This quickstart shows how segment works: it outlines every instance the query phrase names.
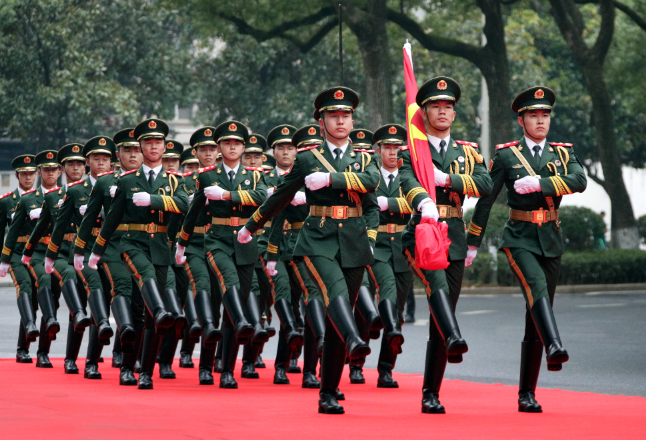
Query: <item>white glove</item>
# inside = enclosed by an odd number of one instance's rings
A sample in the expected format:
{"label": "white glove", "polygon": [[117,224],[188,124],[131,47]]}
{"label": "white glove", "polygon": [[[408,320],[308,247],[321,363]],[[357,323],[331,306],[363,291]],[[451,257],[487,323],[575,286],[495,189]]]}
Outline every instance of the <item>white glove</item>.
{"label": "white glove", "polygon": [[267,189],[267,198],[269,198],[274,192],[276,188],[274,187],[272,187]]}
{"label": "white glove", "polygon": [[74,256],[74,266],[75,270],[80,271],[84,270],[84,255],[76,254]]}
{"label": "white glove", "polygon": [[186,257],[184,255],[185,251],[185,247],[178,244],[176,250],[175,259],[177,264],[182,264],[186,261]]}
{"label": "white glove", "polygon": [[9,268],[10,267],[8,263],[3,262],[1,263],[0,264],[0,277],[5,277]]}
{"label": "white glove", "polygon": [[371,252],[374,257],[374,248],[371,246],[370,245]]}
{"label": "white glove", "polygon": [[194,198],[194,194],[190,194],[189,197],[189,204],[192,203],[192,202]]}
{"label": "white glove", "polygon": [[429,198],[419,204],[422,205],[417,208],[421,208],[421,214],[423,218],[431,218],[437,221],[439,218],[439,213],[437,209],[436,204]]}
{"label": "white glove", "polygon": [[277,272],[276,267],[277,261],[268,261],[266,265],[266,270],[269,276],[273,276],[277,275]]}
{"label": "white glove", "polygon": [[243,228],[239,230],[237,236],[238,242],[242,243],[243,244],[250,242],[253,238],[253,234],[246,229],[246,227],[243,227]]}
{"label": "white glove", "polygon": [[49,274],[53,273],[54,269],[54,260],[48,257],[47,257],[44,262],[44,268],[46,273]]}
{"label": "white glove", "polygon": [[138,192],[140,193],[135,193],[133,196],[133,200],[134,204],[141,207],[146,206],[150,206],[151,204],[151,198],[150,194],[143,192]]}
{"label": "white glove", "polygon": [[468,249],[466,258],[465,263],[465,267],[469,267],[477,256],[477,247],[470,245],[468,245]]}
{"label": "white glove", "polygon": [[38,208],[30,211],[30,216],[31,220],[33,220],[37,218],[39,218],[40,214],[41,214],[42,208]]}
{"label": "white glove", "polygon": [[60,208],[64,202],[64,199],[62,198],[60,199],[59,199],[58,203],[58,207]]}
{"label": "white glove", "polygon": [[205,187],[204,193],[206,197],[210,200],[222,200],[222,196],[225,191],[226,190],[221,187],[216,185],[217,186],[210,186],[206,188]]}
{"label": "white glove", "polygon": [[114,198],[117,188],[117,186],[111,186],[110,189],[110,195],[113,199]]}
{"label": "white glove", "polygon": [[514,182],[514,189],[517,193],[522,194],[526,194],[534,192],[541,192],[540,178],[532,176],[526,176]]}
{"label": "white glove", "polygon": [[79,211],[82,216],[84,216],[87,209],[87,204],[83,205],[79,207]]}
{"label": "white glove", "polygon": [[298,191],[291,202],[292,205],[296,206],[301,205],[306,203],[306,195],[303,191]]}
{"label": "white glove", "polygon": [[380,211],[387,211],[389,208],[388,198],[383,196],[378,196],[377,198]]}
{"label": "white glove", "polygon": [[12,213],[11,218],[13,221],[13,219],[15,215],[15,211],[14,213]]}
{"label": "white glove", "polygon": [[448,174],[441,171],[436,168],[434,170],[435,186],[444,187],[446,186],[446,182],[447,176]]}
{"label": "white glove", "polygon": [[21,261],[24,265],[28,265],[31,259],[31,257],[24,255],[21,257]]}
{"label": "white glove", "polygon": [[92,253],[89,260],[88,265],[91,268],[89,269],[97,270],[97,264],[98,262],[101,258],[102,257],[94,253]]}
{"label": "white glove", "polygon": [[322,188],[326,187],[330,185],[330,174],[321,172],[315,172],[305,177],[305,183],[308,189],[315,191]]}

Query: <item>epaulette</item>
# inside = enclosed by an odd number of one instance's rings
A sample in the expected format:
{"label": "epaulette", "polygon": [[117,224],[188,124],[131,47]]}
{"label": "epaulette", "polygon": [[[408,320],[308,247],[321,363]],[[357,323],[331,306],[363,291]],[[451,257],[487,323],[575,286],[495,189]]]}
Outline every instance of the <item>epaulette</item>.
{"label": "epaulette", "polygon": [[34,188],[30,190],[25,192],[22,194],[23,196],[31,193],[36,191],[37,189],[38,188]]}
{"label": "epaulette", "polygon": [[61,188],[57,186],[53,188],[46,191],[45,194],[50,194],[48,193],[52,192],[56,191],[60,189]]}
{"label": "epaulette", "polygon": [[519,144],[519,141],[514,141],[512,142],[501,144],[496,145],[496,149],[502,149],[507,148],[513,146],[515,146]]}
{"label": "epaulette", "polygon": [[262,171],[265,173],[263,174],[269,174],[274,170],[272,169],[265,170],[263,169],[258,168],[255,170]]}
{"label": "epaulette", "polygon": [[470,146],[477,149],[478,148],[478,144],[474,142],[469,142],[457,140],[455,140],[456,143],[460,145],[465,145]]}
{"label": "epaulette", "polygon": [[97,178],[100,177],[114,173],[114,171],[107,171],[109,172],[105,172],[97,175]]}
{"label": "epaulette", "polygon": [[1,197],[0,195],[0,199],[2,199],[14,193],[11,191],[7,193],[2,195]]}
{"label": "epaulette", "polygon": [[290,170],[288,170],[282,171],[279,173],[279,176],[283,176],[287,174],[289,174],[290,171],[291,171],[291,167]]}
{"label": "epaulette", "polygon": [[566,143],[550,142],[549,145],[554,146],[559,146],[566,147],[570,148],[574,146],[573,145],[572,143]]}
{"label": "epaulette", "polygon": [[138,171],[138,169],[135,169],[131,170],[121,174],[120,175],[119,177],[122,177],[128,175],[137,171]]}
{"label": "epaulette", "polygon": [[170,171],[166,171],[167,174],[169,174],[182,177],[184,176],[180,173]]}
{"label": "epaulette", "polygon": [[187,172],[181,175],[184,177],[187,177],[192,176],[194,172]]}
{"label": "epaulette", "polygon": [[[262,173],[264,170],[263,168],[253,167],[245,167],[245,170],[250,171],[258,171]],[[268,170],[269,173],[272,170]]]}
{"label": "epaulette", "polygon": [[375,150],[363,149],[359,149],[355,148],[354,151],[357,152],[367,153],[371,154],[375,153]]}
{"label": "epaulette", "polygon": [[298,153],[318,148],[319,145],[313,145],[305,147],[304,147],[297,150]]}
{"label": "epaulette", "polygon": [[398,148],[400,149],[398,150],[402,151],[406,151],[410,148],[409,147],[408,145],[404,145]]}
{"label": "epaulette", "polygon": [[201,168],[200,167],[198,171],[200,174],[211,170],[212,170],[216,168],[216,165],[212,165],[212,166]]}
{"label": "epaulette", "polygon": [[72,187],[76,185],[84,182],[83,178],[82,180],[79,180],[75,182],[68,184],[68,188]]}

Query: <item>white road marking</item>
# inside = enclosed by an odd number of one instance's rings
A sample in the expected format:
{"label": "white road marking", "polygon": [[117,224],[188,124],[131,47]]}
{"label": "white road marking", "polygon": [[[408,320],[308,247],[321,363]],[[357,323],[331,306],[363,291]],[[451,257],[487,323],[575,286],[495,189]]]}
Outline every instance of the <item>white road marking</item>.
{"label": "white road marking", "polygon": [[429,320],[427,319],[417,319],[413,324],[413,325],[418,326],[426,326],[429,322]]}
{"label": "white road marking", "polygon": [[626,303],[605,303],[603,304],[587,304],[579,305],[576,307],[583,308],[597,308],[616,307],[620,307],[625,306],[628,304]]}
{"label": "white road marking", "polygon": [[476,310],[472,311],[460,312],[461,315],[473,315],[486,314],[495,312],[495,310]]}

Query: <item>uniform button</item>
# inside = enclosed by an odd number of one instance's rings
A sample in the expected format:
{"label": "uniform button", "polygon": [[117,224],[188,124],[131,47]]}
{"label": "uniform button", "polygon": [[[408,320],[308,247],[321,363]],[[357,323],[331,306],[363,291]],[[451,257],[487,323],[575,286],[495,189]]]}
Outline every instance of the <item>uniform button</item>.
{"label": "uniform button", "polygon": [[510,225],[514,225],[515,224],[514,221],[509,222],[512,224]]}
{"label": "uniform button", "polygon": [[307,226],[309,226],[310,225],[308,221]]}
{"label": "uniform button", "polygon": [[156,212],[154,210],[150,210],[152,211],[150,212],[154,214]]}
{"label": "uniform button", "polygon": [[237,231],[235,229],[233,232],[234,235],[237,235]]}
{"label": "uniform button", "polygon": [[73,223],[69,226],[74,226],[74,223]]}
{"label": "uniform button", "polygon": [[394,213],[390,213],[391,216],[395,214]]}
{"label": "uniform button", "polygon": [[154,238],[154,234],[151,234],[151,238]]}
{"label": "uniform button", "polygon": [[342,192],[340,195],[340,197],[343,197],[344,196]]}
{"label": "uniform button", "polygon": [[339,223],[339,226],[340,228],[344,226],[343,225],[342,223]]}
{"label": "uniform button", "polygon": [[394,241],[394,237],[391,237],[391,241]]}
{"label": "uniform button", "polygon": [[448,192],[446,191],[448,190],[444,189],[444,193]]}
{"label": "uniform button", "polygon": [[517,175],[517,179],[518,178],[521,176]]}
{"label": "uniform button", "polygon": [[233,210],[236,210],[236,207],[233,207]]}
{"label": "uniform button", "polygon": [[287,235],[287,232],[284,232],[284,235]]}
{"label": "uniform button", "polygon": [[207,212],[207,215],[210,215],[210,212]]}

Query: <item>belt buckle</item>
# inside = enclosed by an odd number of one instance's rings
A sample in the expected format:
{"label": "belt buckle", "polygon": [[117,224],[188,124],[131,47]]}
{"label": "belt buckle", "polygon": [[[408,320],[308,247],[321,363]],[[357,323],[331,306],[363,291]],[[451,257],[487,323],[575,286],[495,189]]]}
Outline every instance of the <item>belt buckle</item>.
{"label": "belt buckle", "polygon": [[347,217],[347,206],[333,206],[332,209],[332,213],[331,217],[334,219],[346,219]]}
{"label": "belt buckle", "polygon": [[546,216],[545,215],[546,211],[544,211],[541,209],[537,211],[532,211],[533,215],[533,223],[538,223],[540,227],[546,220]]}
{"label": "belt buckle", "polygon": [[389,233],[391,234],[396,232],[396,224],[387,224],[387,233]]}
{"label": "belt buckle", "polygon": [[442,218],[447,218],[448,216],[448,206],[439,206],[439,217]]}
{"label": "belt buckle", "polygon": [[147,225],[146,232],[149,233],[155,233],[156,231],[155,225],[156,226],[154,222],[151,222],[151,223]]}
{"label": "belt buckle", "polygon": [[235,226],[235,227],[239,226],[240,217],[232,217],[230,218],[231,226]]}

